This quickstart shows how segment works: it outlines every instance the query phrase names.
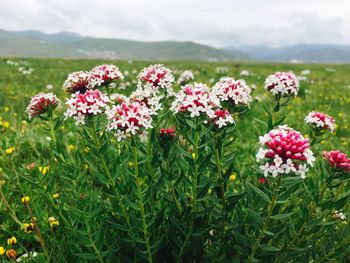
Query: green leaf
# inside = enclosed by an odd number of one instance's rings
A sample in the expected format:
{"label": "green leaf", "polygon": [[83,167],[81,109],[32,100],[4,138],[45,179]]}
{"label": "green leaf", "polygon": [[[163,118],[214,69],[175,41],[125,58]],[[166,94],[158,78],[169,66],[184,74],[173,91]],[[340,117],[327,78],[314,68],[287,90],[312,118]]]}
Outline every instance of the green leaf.
{"label": "green leaf", "polygon": [[278,214],[270,217],[273,219],[278,220],[287,218],[293,215],[294,213],[294,212],[292,213]]}
{"label": "green leaf", "polygon": [[249,182],[247,182],[248,189],[247,190],[252,192],[259,196],[261,199],[268,203],[271,203],[271,201],[269,197],[261,190]]}

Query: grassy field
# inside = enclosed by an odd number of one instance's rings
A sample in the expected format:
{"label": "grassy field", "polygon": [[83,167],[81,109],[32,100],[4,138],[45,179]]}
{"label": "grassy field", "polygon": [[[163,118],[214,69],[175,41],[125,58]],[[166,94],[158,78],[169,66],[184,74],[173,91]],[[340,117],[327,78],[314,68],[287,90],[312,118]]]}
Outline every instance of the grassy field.
{"label": "grassy field", "polygon": [[[0,195],[0,246],[5,246],[7,237],[16,236],[19,241],[18,250],[24,251],[38,247],[34,237],[24,233],[17,224],[29,221],[26,210],[20,200],[23,195],[30,195],[35,215],[40,219],[48,216],[53,210],[44,205],[46,201],[42,200],[41,192],[37,188],[42,180],[38,180],[46,166],[50,167],[47,173],[52,177],[45,182],[48,191],[66,193],[64,188],[58,189],[52,186],[61,180],[61,169],[55,169],[55,159],[48,144],[47,133],[39,127],[43,124],[37,119],[29,121],[25,109],[31,97],[39,92],[54,92],[63,102],[68,97],[62,90],[63,83],[70,72],[90,69],[98,64],[109,63],[116,64],[125,76],[125,89],[116,88],[116,92],[128,95],[135,89],[137,76],[141,69],[150,64],[146,62],[108,61],[96,60],[32,59],[9,59],[18,64],[8,63],[8,59],[2,58],[0,64],[0,179],[5,181],[2,192],[6,198],[8,206]],[[230,76],[236,78],[244,78],[250,87],[256,87],[252,94],[254,101],[249,110],[240,118],[235,118],[237,123],[235,134],[237,138],[225,151],[236,155],[233,166],[236,179],[228,186],[231,192],[239,192],[243,187],[241,182],[253,180],[251,175],[256,169],[255,155],[258,147],[258,137],[266,133],[266,127],[262,124],[268,117],[262,105],[271,101],[271,95],[264,90],[265,77],[277,71],[292,71],[300,77],[302,71],[307,69],[311,71],[301,83],[300,96],[296,97],[288,107],[288,114],[285,123],[307,136],[309,129],[303,119],[312,110],[326,113],[334,117],[337,126],[336,132],[320,143],[313,147],[314,155],[319,158],[323,151],[337,149],[350,154],[349,140],[350,136],[350,65],[326,65],[246,63],[239,64],[231,63],[175,62],[164,65],[172,70],[176,79],[183,70],[193,70],[196,82],[207,83],[211,88],[222,76]],[[75,192],[66,194],[79,194],[81,198],[89,193],[88,185],[79,186],[79,178],[88,174],[83,154],[87,146],[77,134],[73,120],[67,120],[62,126],[64,144],[68,152],[79,156],[78,161],[70,166],[77,179],[70,180]],[[54,244],[63,250],[59,253],[66,254],[65,258],[72,258],[62,244]],[[239,77],[243,70],[250,71],[250,76]],[[22,67],[33,70],[31,74],[24,74]],[[26,166],[35,163],[35,168],[31,170]],[[63,258],[57,257],[56,262],[64,262]],[[16,214],[9,213],[8,205]],[[64,111],[64,106],[57,110]],[[84,260],[89,261],[88,256]]]}

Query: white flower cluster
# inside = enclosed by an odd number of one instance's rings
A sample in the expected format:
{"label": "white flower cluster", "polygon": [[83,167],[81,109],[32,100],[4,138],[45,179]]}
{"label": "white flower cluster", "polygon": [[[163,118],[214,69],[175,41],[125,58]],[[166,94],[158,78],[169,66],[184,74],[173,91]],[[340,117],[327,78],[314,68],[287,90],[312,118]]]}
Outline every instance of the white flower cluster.
{"label": "white flower cluster", "polygon": [[167,91],[167,95],[169,96],[173,96],[174,94],[173,89],[172,89],[174,81],[174,77],[169,69],[159,64],[155,64],[157,65],[152,65],[143,69],[139,74],[137,78],[138,78],[138,88],[144,90],[154,90],[157,92],[164,89]]}
{"label": "white flower cluster", "polygon": [[265,81],[265,89],[269,91],[275,96],[279,96],[283,97],[292,95],[296,96],[298,95],[299,87],[299,82],[295,75],[293,73],[277,72],[272,75],[268,76]]}
{"label": "white flower cluster", "polygon": [[189,70],[184,70],[186,71],[183,71],[177,81],[178,84],[183,84],[190,81],[194,80],[194,76],[193,72]]}
{"label": "white flower cluster", "polygon": [[321,129],[328,129],[332,132],[334,132],[335,128],[335,126],[334,119],[331,117],[325,114],[319,112],[311,111],[305,118],[305,122],[311,126],[314,127]]}
{"label": "white flower cluster", "polygon": [[145,136],[147,134],[147,130],[152,127],[152,119],[150,111],[146,105],[135,102],[126,102],[116,106],[114,106],[110,109],[106,110],[106,113],[108,121],[107,130],[114,132],[115,136],[116,136],[118,141],[121,141],[133,135],[138,134],[141,136]]}
{"label": "white flower cluster", "polygon": [[293,129],[286,126],[280,126],[279,128],[271,131],[266,135],[259,137],[261,147],[260,147],[256,156],[256,161],[259,163],[264,162],[259,168],[263,171],[265,178],[269,175],[275,177],[281,174],[294,174],[298,175],[302,178],[305,178],[305,174],[309,171],[309,166],[312,166],[315,160],[312,152],[309,147],[309,141],[306,139],[298,132]]}
{"label": "white flower cluster", "polygon": [[206,114],[210,119],[215,117],[214,111],[218,108],[220,108],[220,102],[218,98],[211,93],[209,89],[205,84],[199,83],[194,84],[189,84],[182,87],[180,91],[176,95],[176,97],[172,104],[170,110],[174,112],[174,114],[181,112],[185,112],[189,113],[191,118],[200,116],[202,114]]}
{"label": "white flower cluster", "polygon": [[223,77],[220,81],[216,83],[212,89],[212,93],[220,99],[220,101],[226,101],[233,104],[238,105],[245,105],[249,106],[252,100],[251,95],[251,90],[245,82],[244,80],[236,80],[232,78],[228,77]]}
{"label": "white flower cluster", "polygon": [[78,92],[72,95],[70,99],[67,99],[66,104],[68,105],[68,109],[65,113],[65,119],[72,117],[76,121],[76,125],[83,124],[84,126],[86,117],[97,115],[106,111],[107,105],[109,101],[108,97],[102,93],[98,90],[88,90],[83,94]]}

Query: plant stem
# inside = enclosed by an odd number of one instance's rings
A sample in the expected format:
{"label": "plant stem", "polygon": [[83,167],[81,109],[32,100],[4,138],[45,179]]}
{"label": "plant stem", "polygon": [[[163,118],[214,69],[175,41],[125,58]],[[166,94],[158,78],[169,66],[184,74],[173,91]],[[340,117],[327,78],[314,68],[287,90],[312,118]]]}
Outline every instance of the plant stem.
{"label": "plant stem", "polygon": [[276,184],[276,186],[273,193],[270,205],[269,204],[268,214],[265,220],[261,231],[254,245],[251,253],[249,257],[249,262],[253,262],[255,260],[253,260],[257,250],[264,236],[265,232],[266,231],[267,231],[271,218],[277,199],[279,187],[280,187],[281,179],[281,177],[278,177]]}
{"label": "plant stem", "polygon": [[[302,234],[305,229],[305,228],[307,225],[307,221],[304,221],[302,225],[300,227],[298,231],[294,236],[292,240],[279,254],[275,261],[275,263],[279,263],[283,261],[285,258],[286,254],[290,248],[294,246],[299,243],[301,234]],[[323,198],[325,192],[327,188],[327,184],[324,184],[320,192],[318,202],[320,202]],[[314,210],[316,206],[315,202],[311,203],[308,209],[311,213],[311,217],[313,214]]]}
{"label": "plant stem", "polygon": [[100,263],[103,263],[104,262],[100,252],[96,246],[95,241],[94,243],[93,237],[91,233],[91,230],[90,225],[87,221],[85,216],[84,219],[87,230],[87,232],[91,247],[92,247]]}
{"label": "plant stem", "polygon": [[98,152],[98,157],[102,164],[102,167],[104,172],[107,176],[116,196],[117,200],[122,212],[122,214],[127,224],[129,230],[129,234],[133,241],[133,245],[136,250],[136,245],[134,236],[134,232],[128,215],[126,211],[126,209],[122,201],[122,197],[117,186],[116,185],[112,176],[108,168],[105,160],[103,156],[100,152],[100,144],[99,140],[96,135],[96,131],[94,121],[92,125],[93,131],[92,130],[93,136],[93,140]]}
{"label": "plant stem", "polygon": [[[226,209],[225,190],[225,186],[223,180],[222,174],[221,161],[220,157],[222,152],[222,147],[216,143],[215,155],[215,159],[217,168],[218,176],[218,180],[221,180],[220,186],[222,207],[222,236],[224,237],[226,229]],[[217,138],[217,140],[220,140],[220,138]]]}
{"label": "plant stem", "polygon": [[36,222],[36,218],[35,218],[33,213],[28,203],[25,204],[31,218],[31,220],[34,225],[34,230],[36,234],[39,239],[40,244],[44,252],[46,258],[49,262],[49,256],[48,252],[46,248],[45,241],[38,226]]}
{"label": "plant stem", "polygon": [[199,134],[197,130],[198,129],[198,125],[196,125],[196,130],[194,136],[194,172],[192,180],[192,198],[191,209],[192,207],[191,216],[189,230],[187,234],[184,242],[180,250],[180,252],[178,258],[178,262],[179,262],[184,253],[187,246],[190,240],[191,235],[192,235],[194,223],[194,216],[196,208],[196,203],[198,176],[198,163],[197,163],[199,151]]}
{"label": "plant stem", "polygon": [[135,143],[134,148],[134,163],[135,179],[137,190],[137,194],[139,206],[141,213],[142,224],[143,228],[143,232],[146,243],[146,246],[148,258],[148,262],[152,262],[152,255],[150,246],[150,242],[148,232],[148,228],[146,220],[146,216],[145,213],[143,196],[141,188],[141,179],[139,178],[138,161],[138,149]]}
{"label": "plant stem", "polygon": [[22,224],[18,218],[17,217],[15,213],[15,211],[13,211],[6,199],[5,195],[4,195],[2,190],[2,186],[0,184],[0,196],[2,199],[7,209],[9,214],[15,222],[21,226]]}

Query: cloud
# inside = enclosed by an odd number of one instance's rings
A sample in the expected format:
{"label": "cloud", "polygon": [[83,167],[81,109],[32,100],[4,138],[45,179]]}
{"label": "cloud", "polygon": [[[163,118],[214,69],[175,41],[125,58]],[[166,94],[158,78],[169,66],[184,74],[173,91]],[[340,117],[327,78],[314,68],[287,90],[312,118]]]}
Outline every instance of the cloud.
{"label": "cloud", "polygon": [[350,36],[348,32],[350,25],[350,2],[346,0],[331,1],[327,0],[296,0],[292,1],[276,0],[247,0],[243,1],[235,0],[176,0],[84,0],[13,0],[0,2],[0,28],[11,30],[21,30],[34,29],[51,33],[59,31],[71,31],[86,35],[98,37],[119,38],[149,41],[167,40],[192,41],[218,46],[229,46],[262,44],[275,45],[282,45],[298,43],[329,43],[350,44]]}

